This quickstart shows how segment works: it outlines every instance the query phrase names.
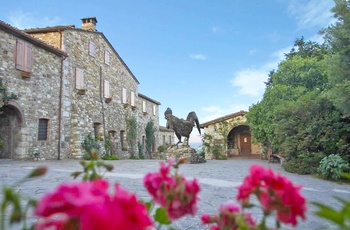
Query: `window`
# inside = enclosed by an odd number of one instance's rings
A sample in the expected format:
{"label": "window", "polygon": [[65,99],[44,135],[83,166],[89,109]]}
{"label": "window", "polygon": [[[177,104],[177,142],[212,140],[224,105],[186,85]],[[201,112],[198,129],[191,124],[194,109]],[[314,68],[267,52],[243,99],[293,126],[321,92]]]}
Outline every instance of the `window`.
{"label": "window", "polygon": [[48,123],[48,119],[39,119],[38,134],[38,140],[47,140]]}
{"label": "window", "polygon": [[127,104],[127,95],[126,88],[122,88],[122,102],[123,104]]}
{"label": "window", "polygon": [[28,43],[18,39],[17,41],[16,54],[16,69],[18,69],[27,72],[31,72],[32,70],[32,45]]}
{"label": "window", "polygon": [[135,106],[135,93],[133,92],[131,92],[131,106]]}
{"label": "window", "polygon": [[145,114],[146,112],[146,101],[143,101],[142,106],[142,110]]}
{"label": "window", "polygon": [[109,65],[110,61],[110,53],[107,51],[105,51],[104,54],[104,60],[105,64]]}
{"label": "window", "polygon": [[76,89],[83,89],[85,88],[84,79],[84,73],[83,69],[82,69],[78,67],[76,67],[75,75],[76,85]]}
{"label": "window", "polygon": [[94,58],[95,56],[95,44],[91,41],[90,40],[89,47],[89,55],[93,56]]}
{"label": "window", "polygon": [[105,80],[104,81],[104,97],[106,98],[110,98],[111,97],[110,92],[110,86],[109,81]]}

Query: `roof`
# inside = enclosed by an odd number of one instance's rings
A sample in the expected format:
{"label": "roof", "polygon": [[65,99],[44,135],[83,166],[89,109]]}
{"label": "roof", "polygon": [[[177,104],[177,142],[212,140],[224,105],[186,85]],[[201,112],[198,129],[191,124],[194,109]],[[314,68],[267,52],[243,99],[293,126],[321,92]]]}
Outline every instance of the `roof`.
{"label": "roof", "polygon": [[221,117],[218,118],[204,123],[200,124],[200,128],[204,128],[209,126],[209,125],[218,123],[238,116],[243,116],[247,114],[249,112],[245,111],[241,110],[241,111],[234,113]]}
{"label": "roof", "polygon": [[169,129],[163,126],[159,126],[159,131],[166,132],[174,132],[174,130],[173,129]]}
{"label": "roof", "polygon": [[84,29],[76,28],[75,25],[68,25],[64,26],[58,26],[42,28],[38,28],[26,29],[22,31],[29,34],[32,34],[40,32],[40,33],[45,32],[58,32],[68,30],[73,30],[90,33],[95,33],[100,34],[113,51],[115,54],[120,60],[124,66],[128,71],[137,83],[140,84],[140,83],[126,64],[123,60],[119,55],[112,45],[102,32],[86,30]]}
{"label": "roof", "polygon": [[66,57],[68,56],[67,53],[48,44],[14,27],[0,20],[0,29],[8,33],[12,34],[17,37],[30,43],[46,50],[57,55],[62,57]]}
{"label": "roof", "polygon": [[138,96],[152,102],[158,105],[162,104],[161,103],[146,96],[140,93],[138,93]]}

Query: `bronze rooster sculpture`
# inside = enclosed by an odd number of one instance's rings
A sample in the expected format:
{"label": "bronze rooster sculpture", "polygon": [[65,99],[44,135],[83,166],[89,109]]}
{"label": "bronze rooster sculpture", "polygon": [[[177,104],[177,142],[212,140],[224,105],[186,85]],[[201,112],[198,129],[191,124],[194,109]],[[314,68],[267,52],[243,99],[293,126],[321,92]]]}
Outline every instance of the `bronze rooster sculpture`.
{"label": "bronze rooster sculpture", "polygon": [[182,143],[181,138],[182,136],[187,138],[187,144],[189,139],[190,134],[192,131],[194,126],[196,126],[199,132],[201,135],[201,131],[199,125],[199,121],[197,116],[195,112],[193,112],[193,111],[189,113],[186,120],[182,119],[179,118],[173,115],[172,114],[172,110],[168,107],[164,114],[167,121],[166,126],[166,128],[174,130],[175,134],[179,140],[176,145],[180,143]]}

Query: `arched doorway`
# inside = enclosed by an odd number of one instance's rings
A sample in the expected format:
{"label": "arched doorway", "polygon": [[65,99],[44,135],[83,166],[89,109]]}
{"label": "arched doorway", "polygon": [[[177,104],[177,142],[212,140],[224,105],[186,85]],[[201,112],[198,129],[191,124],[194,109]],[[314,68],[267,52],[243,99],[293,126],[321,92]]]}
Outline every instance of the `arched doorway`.
{"label": "arched doorway", "polygon": [[252,150],[251,143],[251,138],[250,127],[247,125],[241,125],[234,127],[229,133],[227,137],[227,144],[228,152],[230,156],[237,155],[250,155]]}
{"label": "arched doorway", "polygon": [[5,158],[13,158],[20,157],[18,156],[24,153],[21,150],[22,146],[20,143],[22,140],[22,135],[21,130],[24,124],[23,116],[19,109],[14,105],[8,104],[1,107],[0,112],[0,139],[4,146],[0,150],[0,158],[4,159]]}

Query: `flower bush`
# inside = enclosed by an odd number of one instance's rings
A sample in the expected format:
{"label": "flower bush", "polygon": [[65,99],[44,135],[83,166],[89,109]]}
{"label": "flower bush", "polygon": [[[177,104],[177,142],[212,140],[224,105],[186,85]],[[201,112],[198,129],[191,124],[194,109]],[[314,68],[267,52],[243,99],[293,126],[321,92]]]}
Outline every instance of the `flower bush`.
{"label": "flower bush", "polygon": [[35,229],[81,229],[88,230],[103,229],[107,230],[111,229],[146,229],[154,224],[148,215],[146,206],[137,199],[135,195],[121,188],[117,183],[114,187],[115,192],[111,196],[107,191],[109,186],[108,181],[100,179],[92,181],[86,181],[61,184],[56,190],[45,195],[40,199],[34,212],[36,216],[40,217],[39,221],[35,224]]}
{"label": "flower bush", "polygon": [[[1,204],[0,230],[5,230],[5,216],[8,206],[12,206],[10,210],[10,224],[23,221],[23,229],[32,229],[27,227],[26,218],[28,210],[33,210],[34,214],[38,219],[32,228],[40,230],[45,229],[85,229],[102,229],[106,230],[113,229],[143,229],[147,230],[166,225],[187,215],[197,215],[198,196],[200,189],[197,179],[189,180],[179,173],[178,168],[185,160],[177,161],[169,160],[167,164],[161,161],[159,171],[148,173],[143,180],[144,186],[152,198],[151,202],[145,202],[138,199],[136,195],[122,188],[118,184],[114,184],[114,193],[109,193],[110,182],[103,178],[102,171],[110,171],[114,168],[100,160],[80,162],[85,169],[81,172],[72,173],[73,178],[83,175],[83,181],[72,182],[60,184],[57,188],[46,194],[37,201],[33,199],[27,199],[28,203],[24,208],[20,201],[24,202],[25,198],[12,187],[3,187],[3,200]],[[276,220],[275,228],[279,229],[284,224],[297,226],[299,219],[305,219],[306,201],[300,194],[301,187],[293,185],[287,178],[275,173],[271,170],[258,165],[252,165],[249,174],[238,189],[237,201],[228,201],[220,206],[217,214],[202,214],[201,219],[203,225],[209,225],[210,230],[243,229],[270,229],[266,222],[267,216],[273,216]],[[339,217],[336,223],[342,227],[346,226],[350,218],[347,213],[349,202],[344,201],[344,211],[339,212]],[[317,214],[330,220],[334,219],[334,210],[321,204],[316,204],[320,209]],[[264,217],[258,221],[246,210],[253,207],[260,207]],[[47,167],[40,167],[35,170],[24,179],[36,177],[46,173]],[[251,202],[251,196],[255,196],[258,204]],[[157,206],[156,211],[152,209]]]}

